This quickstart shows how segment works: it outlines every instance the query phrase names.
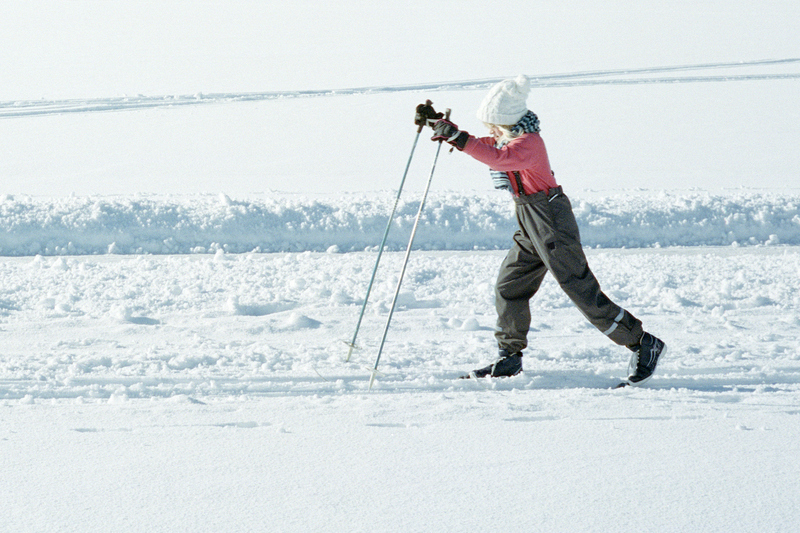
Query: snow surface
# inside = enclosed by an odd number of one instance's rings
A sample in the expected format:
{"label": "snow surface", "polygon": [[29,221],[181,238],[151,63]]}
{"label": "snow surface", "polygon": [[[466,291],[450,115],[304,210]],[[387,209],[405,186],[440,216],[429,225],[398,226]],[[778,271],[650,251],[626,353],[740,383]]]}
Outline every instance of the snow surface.
{"label": "snow surface", "polygon": [[344,360],[376,252],[247,254],[8,258],[0,262],[0,326],[4,340],[0,371],[0,442],[2,451],[4,520],[15,531],[120,529],[174,531],[302,531],[641,530],[640,515],[629,511],[639,497],[655,501],[647,516],[648,528],[660,531],[791,531],[795,524],[800,468],[800,247],[750,247],[588,250],[589,261],[610,296],[643,319],[646,327],[669,342],[669,351],[647,389],[609,390],[625,372],[629,351],[613,345],[589,325],[549,277],[532,304],[534,323],[523,375],[505,380],[457,380],[461,373],[493,360],[493,279],[503,251],[413,253],[374,388],[368,393],[368,379],[403,254],[385,252],[352,361]]}
{"label": "snow surface", "polygon": [[[0,531],[303,531],[743,531],[797,531],[800,509],[800,206],[799,3],[786,1],[638,2],[635,6],[585,0],[554,5],[512,2],[192,2],[35,1],[0,4],[0,359]],[[653,380],[644,388],[611,390],[626,370],[629,353],[595,331],[549,277],[531,304],[534,318],[523,374],[506,380],[457,380],[458,375],[494,359],[493,281],[515,227],[509,196],[492,190],[485,168],[459,153],[441,154],[373,389],[367,387],[435,145],[421,137],[351,361],[344,361],[413,138],[410,110],[425,98],[449,108],[460,127],[481,134],[474,111],[490,83],[522,72],[534,77],[531,106],[540,117],[553,168],[574,206],[591,267],[609,296],[635,314],[670,347]]]}
{"label": "snow surface", "polygon": [[[0,196],[0,254],[9,256],[109,254],[172,254],[229,252],[358,251],[377,248],[396,200],[396,192],[313,195],[278,193],[238,200],[225,194],[188,196],[80,197],[53,198]],[[800,193],[739,191],[722,193],[662,191],[648,194],[638,190],[606,197],[581,190],[574,196],[567,188],[581,231],[584,246],[641,248],[665,246],[750,245],[800,244]],[[479,193],[444,192],[428,196],[414,248],[430,250],[506,249],[516,224],[511,197],[503,191]],[[405,250],[419,207],[422,195],[406,192],[399,203],[386,245],[393,250]]]}

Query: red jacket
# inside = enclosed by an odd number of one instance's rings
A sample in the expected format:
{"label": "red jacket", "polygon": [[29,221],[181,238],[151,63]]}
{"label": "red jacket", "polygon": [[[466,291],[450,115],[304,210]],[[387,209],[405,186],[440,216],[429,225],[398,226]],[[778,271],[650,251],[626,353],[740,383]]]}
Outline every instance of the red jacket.
{"label": "red jacket", "polygon": [[501,148],[495,148],[496,141],[491,137],[478,138],[470,136],[463,151],[477,160],[484,163],[494,170],[508,172],[515,196],[519,196],[516,180],[513,175],[514,171],[519,172],[525,194],[530,194],[556,187],[557,183],[551,170],[544,142],[538,133],[526,133],[512,140]]}

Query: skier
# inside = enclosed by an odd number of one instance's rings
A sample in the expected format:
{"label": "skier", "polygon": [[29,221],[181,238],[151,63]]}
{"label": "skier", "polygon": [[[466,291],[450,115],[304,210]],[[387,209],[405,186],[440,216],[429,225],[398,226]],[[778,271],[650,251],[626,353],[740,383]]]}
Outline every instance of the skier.
{"label": "skier", "polygon": [[477,116],[488,128],[491,136],[476,138],[436,112],[429,103],[417,106],[415,120],[416,125],[429,125],[434,129],[433,141],[444,141],[488,166],[495,188],[509,190],[514,197],[518,228],[513,238],[514,244],[501,265],[495,288],[497,323],[495,334],[499,349],[499,358],[492,364],[462,377],[497,377],[514,376],[522,371],[522,359],[531,320],[529,301],[536,293],[546,273],[551,272],[561,287],[589,321],[615,343],[626,346],[633,351],[629,364],[628,377],[621,385],[640,385],[651,378],[661,355],[665,354],[665,343],[643,329],[641,321],[614,303],[604,294],[589,267],[580,242],[579,230],[569,200],[555,180],[541,135],[538,117],[527,108],[527,97],[530,90],[529,78],[522,76],[502,81],[491,88],[478,109]]}

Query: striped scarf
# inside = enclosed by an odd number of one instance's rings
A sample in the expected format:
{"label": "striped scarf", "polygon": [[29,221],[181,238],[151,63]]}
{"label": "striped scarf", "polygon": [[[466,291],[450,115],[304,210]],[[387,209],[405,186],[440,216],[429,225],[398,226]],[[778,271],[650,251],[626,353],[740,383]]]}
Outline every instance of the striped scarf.
{"label": "striped scarf", "polygon": [[[536,114],[529,110],[511,129],[511,132],[517,135],[525,133],[540,133],[540,123]],[[495,189],[507,190],[513,193],[513,190],[508,173],[490,169],[490,175],[494,184]],[[507,144],[507,140],[497,141],[496,148],[501,148]]]}

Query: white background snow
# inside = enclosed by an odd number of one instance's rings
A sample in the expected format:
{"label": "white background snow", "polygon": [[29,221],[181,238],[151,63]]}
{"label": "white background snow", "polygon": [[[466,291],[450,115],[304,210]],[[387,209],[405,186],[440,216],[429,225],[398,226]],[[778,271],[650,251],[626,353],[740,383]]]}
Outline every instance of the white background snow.
{"label": "white background snow", "polygon": [[[800,4],[787,1],[682,2],[344,2],[40,2],[0,4],[0,531],[64,531],[794,531],[800,517],[800,159],[800,34]],[[515,227],[510,197],[492,189],[485,167],[458,152],[441,154],[373,390],[366,389],[435,147],[422,133],[351,362],[344,362],[384,229],[414,138],[413,107],[428,97],[470,133],[485,133],[474,112],[492,82],[521,73],[534,79],[529,106],[539,115],[555,175],[573,202],[590,264],[606,293],[667,342],[670,350],[647,388],[610,390],[625,373],[629,353],[593,330],[550,278],[531,303],[534,319],[523,375],[504,380],[456,380],[461,373],[494,360],[493,281]]]}

